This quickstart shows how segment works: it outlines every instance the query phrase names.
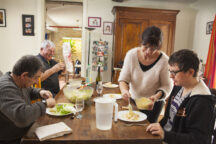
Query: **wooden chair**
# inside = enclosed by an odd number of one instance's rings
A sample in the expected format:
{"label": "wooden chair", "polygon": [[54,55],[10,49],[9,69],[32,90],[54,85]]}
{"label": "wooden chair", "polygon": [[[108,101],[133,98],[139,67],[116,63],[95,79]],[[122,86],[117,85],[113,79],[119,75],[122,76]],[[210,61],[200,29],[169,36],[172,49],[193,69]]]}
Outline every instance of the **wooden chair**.
{"label": "wooden chair", "polygon": [[[212,137],[213,137],[213,139],[211,144],[216,144],[216,121],[215,119],[215,123]],[[212,94],[212,95],[216,96],[216,89],[210,89],[210,90]],[[214,113],[214,118],[216,119],[216,108],[215,106]]]}

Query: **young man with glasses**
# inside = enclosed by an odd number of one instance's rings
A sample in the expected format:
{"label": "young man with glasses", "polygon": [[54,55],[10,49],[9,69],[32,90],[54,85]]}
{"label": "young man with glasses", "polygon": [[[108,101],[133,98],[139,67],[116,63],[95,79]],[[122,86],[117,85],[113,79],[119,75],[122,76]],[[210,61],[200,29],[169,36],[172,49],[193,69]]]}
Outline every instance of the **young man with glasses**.
{"label": "young man with glasses", "polygon": [[171,55],[169,59],[169,66],[170,76],[173,80],[175,85],[170,95],[167,106],[165,112],[164,118],[158,123],[154,123],[149,125],[146,130],[153,134],[160,135],[164,142],[170,144],[210,144],[215,120],[214,112],[215,98],[211,94],[210,90],[205,84],[197,75],[199,68],[199,60],[197,56],[193,51],[184,49],[176,52]]}

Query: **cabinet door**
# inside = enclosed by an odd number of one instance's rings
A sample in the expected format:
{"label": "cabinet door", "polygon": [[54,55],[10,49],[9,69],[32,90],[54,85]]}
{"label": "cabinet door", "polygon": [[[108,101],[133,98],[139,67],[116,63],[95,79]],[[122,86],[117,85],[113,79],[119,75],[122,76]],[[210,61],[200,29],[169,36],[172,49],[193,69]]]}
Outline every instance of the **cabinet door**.
{"label": "cabinet door", "polygon": [[174,46],[174,31],[173,33],[174,25],[175,25],[174,22],[167,21],[157,20],[150,20],[150,26],[153,25],[160,28],[163,33],[163,40],[161,50],[164,52],[168,55],[170,55],[172,53],[173,49],[172,49]]}
{"label": "cabinet door", "polygon": [[116,37],[115,44],[115,54],[114,63],[114,67],[121,61],[123,61],[126,54],[128,50],[132,49],[132,48],[140,46],[141,42],[141,35],[143,31],[147,26],[148,25],[148,21],[136,20],[124,19],[120,19],[119,23],[117,26],[116,30],[117,30],[115,35]]}

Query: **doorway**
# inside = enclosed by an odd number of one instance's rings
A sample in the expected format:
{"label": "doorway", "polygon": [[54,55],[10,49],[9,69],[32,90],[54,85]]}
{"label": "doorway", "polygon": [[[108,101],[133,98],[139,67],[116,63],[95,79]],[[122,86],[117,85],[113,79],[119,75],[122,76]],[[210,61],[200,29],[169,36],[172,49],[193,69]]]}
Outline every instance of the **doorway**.
{"label": "doorway", "polygon": [[74,42],[77,44],[71,45],[72,62],[73,61],[77,60],[82,61],[81,39],[82,37],[82,27],[83,7],[83,2],[80,0],[75,1],[75,0],[66,1],[54,0],[46,0],[46,32],[45,30],[46,35],[46,39],[51,40],[55,45],[56,46],[54,59],[58,61],[63,61],[62,46],[65,41],[65,37],[67,39],[79,39],[79,41],[78,42],[73,40],[73,44]]}

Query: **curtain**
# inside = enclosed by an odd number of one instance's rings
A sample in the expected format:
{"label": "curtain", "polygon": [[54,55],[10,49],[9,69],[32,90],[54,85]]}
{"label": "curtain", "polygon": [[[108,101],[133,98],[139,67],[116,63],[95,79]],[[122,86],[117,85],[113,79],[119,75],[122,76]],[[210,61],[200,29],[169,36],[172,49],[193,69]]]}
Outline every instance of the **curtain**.
{"label": "curtain", "polygon": [[206,79],[205,81],[209,88],[216,88],[216,15],[213,23],[211,36],[210,43],[209,47],[207,60],[206,62],[204,76]]}

